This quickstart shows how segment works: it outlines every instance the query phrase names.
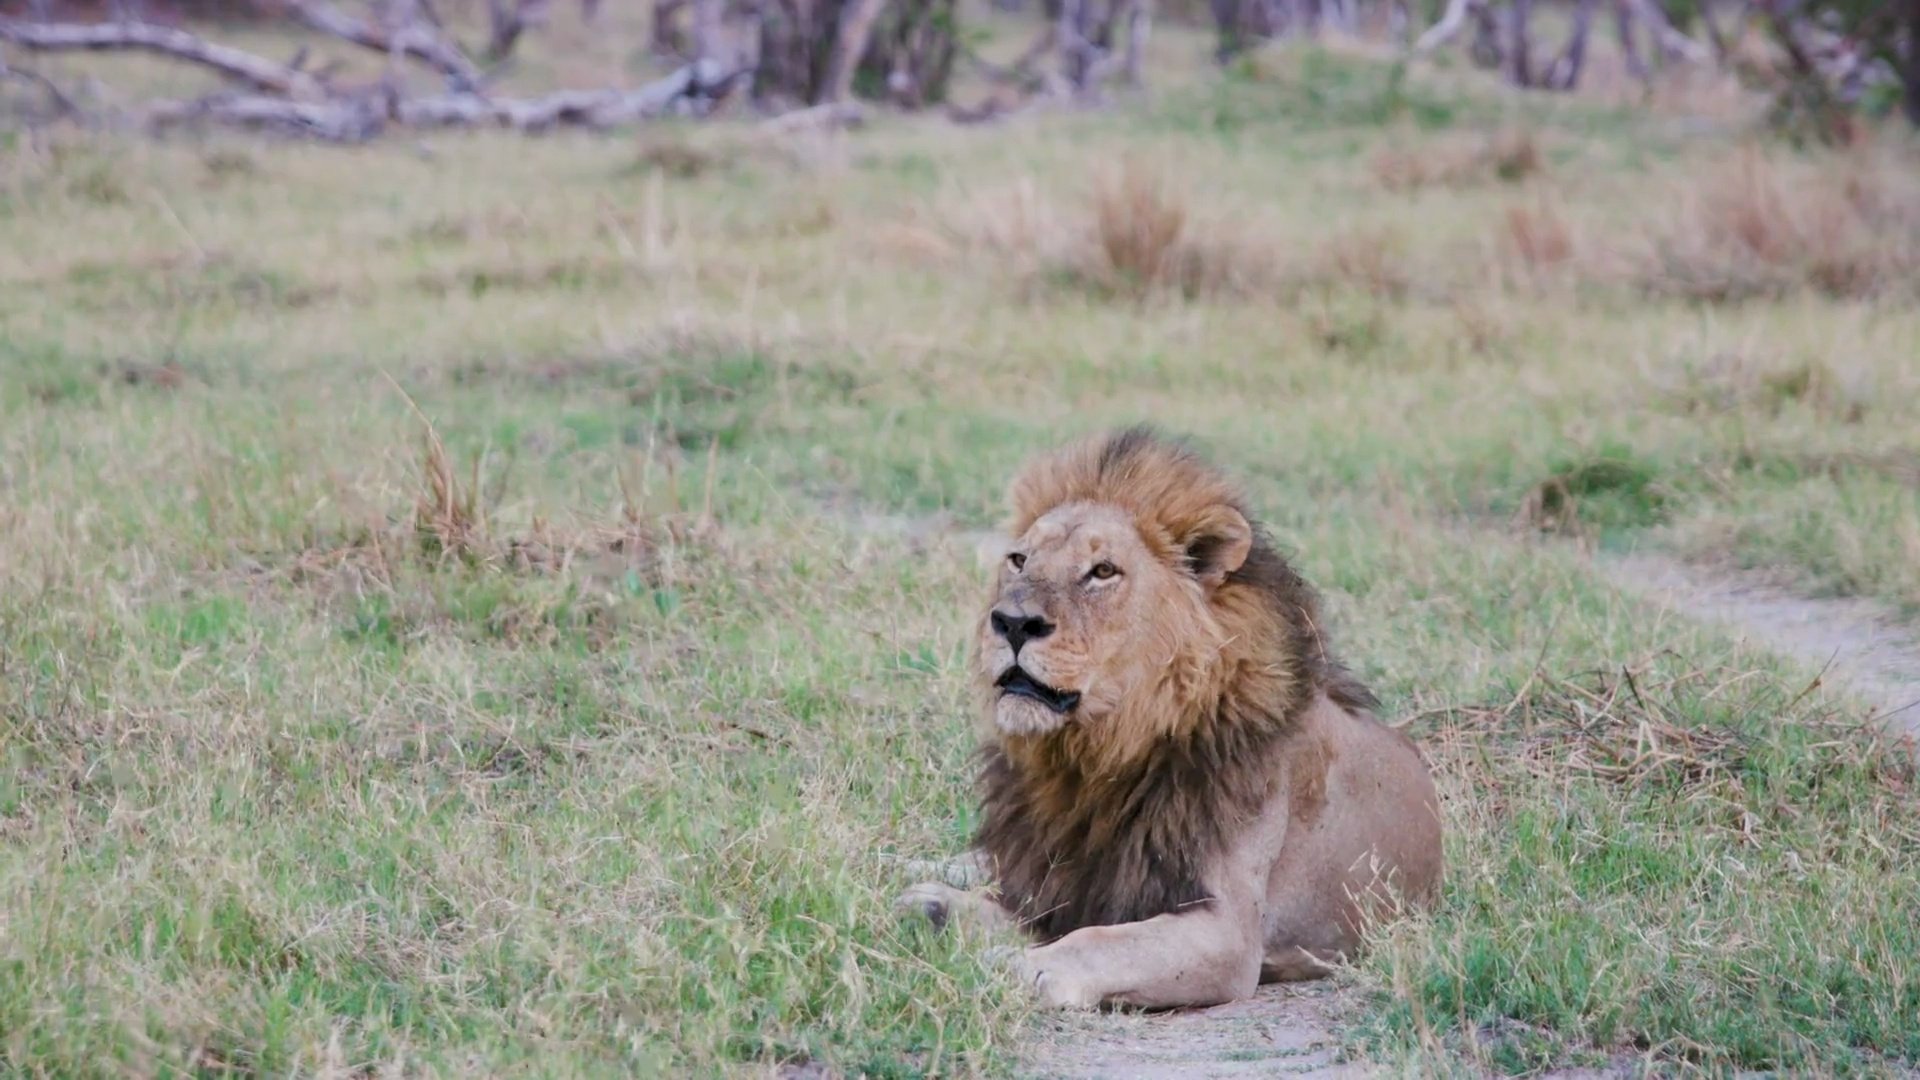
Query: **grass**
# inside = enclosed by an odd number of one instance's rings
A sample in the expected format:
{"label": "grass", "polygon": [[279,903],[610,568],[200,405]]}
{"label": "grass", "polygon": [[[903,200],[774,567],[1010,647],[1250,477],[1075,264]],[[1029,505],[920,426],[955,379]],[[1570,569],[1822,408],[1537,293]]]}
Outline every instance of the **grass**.
{"label": "grass", "polygon": [[[1166,79],[1149,104],[980,131],[887,117],[857,134],[776,139],[728,127],[621,138],[442,136],[342,150],[223,137],[153,143],[69,131],[12,140],[0,169],[0,1071],[46,1075],[402,1070],[433,1074],[752,1073],[805,1062],[877,1077],[1004,1072],[1037,1022],[964,943],[894,926],[895,855],[950,854],[971,823],[964,627],[979,590],[969,545],[936,524],[987,525],[1016,462],[1072,433],[1143,417],[1203,437],[1319,585],[1349,656],[1434,756],[1448,800],[1451,874],[1440,911],[1393,928],[1351,978],[1375,993],[1357,1047],[1385,1063],[1514,1071],[1623,1057],[1665,1070],[1864,1071],[1916,1060],[1913,781],[1847,726],[1862,710],[1804,670],[1635,604],[1547,532],[1758,566],[1803,586],[1920,608],[1920,529],[1909,418],[1920,408],[1910,146],[1800,153],[1721,126],[1680,140],[1668,115],[1576,100],[1514,102],[1477,78],[1323,48],[1257,56],[1225,78],[1187,69],[1205,45],[1174,30],[1155,40]],[[620,34],[581,35],[562,17],[513,79],[551,71],[558,47],[621,71]],[[49,69],[121,73],[98,57]]]}

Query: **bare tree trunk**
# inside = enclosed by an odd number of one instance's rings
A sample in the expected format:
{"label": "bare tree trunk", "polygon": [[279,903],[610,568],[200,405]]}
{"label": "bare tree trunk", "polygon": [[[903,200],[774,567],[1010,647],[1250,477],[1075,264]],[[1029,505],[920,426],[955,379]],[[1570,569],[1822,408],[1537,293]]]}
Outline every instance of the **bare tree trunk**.
{"label": "bare tree trunk", "polygon": [[854,77],[871,36],[874,24],[887,0],[851,0],[841,11],[837,35],[829,62],[821,100],[825,102],[844,102],[851,96]]}
{"label": "bare tree trunk", "polygon": [[1636,13],[1647,25],[1664,61],[1676,59],[1701,63],[1710,57],[1710,50],[1674,27],[1666,12],[1656,0],[1629,0]]}
{"label": "bare tree trunk", "polygon": [[650,34],[650,50],[659,55],[683,56],[687,50],[687,42],[678,25],[679,13],[686,8],[689,0],[655,0],[652,11]]}
{"label": "bare tree trunk", "polygon": [[722,18],[724,0],[691,0],[693,17],[692,37],[693,53],[696,60],[717,60],[721,45]]}
{"label": "bare tree trunk", "polygon": [[[780,0],[764,5],[758,16],[759,55],[754,68],[754,94],[762,101],[817,104],[836,99],[834,95],[884,86],[891,98],[909,107],[943,101],[959,43],[954,0],[873,0],[870,11],[854,11],[871,0]],[[717,5],[721,0],[693,0]]]}
{"label": "bare tree trunk", "polygon": [[1529,47],[1529,18],[1531,11],[1531,0],[1513,0],[1512,7],[1509,17],[1509,43],[1510,76],[1516,86],[1526,88],[1533,85]]}
{"label": "bare tree trunk", "polygon": [[1246,38],[1244,24],[1243,5],[1252,0],[1210,0],[1209,6],[1215,25],[1216,36],[1215,59],[1217,63],[1227,63],[1246,49]]}
{"label": "bare tree trunk", "polygon": [[1908,121],[1915,127],[1920,127],[1920,0],[1906,0],[1906,51],[1899,69],[1903,84],[1903,110]]}
{"label": "bare tree trunk", "polygon": [[1503,66],[1503,50],[1500,40],[1498,19],[1490,5],[1482,3],[1474,6],[1470,11],[1474,24],[1474,38],[1470,48],[1470,55],[1476,64],[1487,69],[1497,69]]}
{"label": "bare tree trunk", "polygon": [[1126,54],[1123,69],[1123,77],[1127,85],[1137,87],[1143,85],[1143,68],[1144,54],[1151,30],[1152,0],[1131,0],[1128,5]]}
{"label": "bare tree trunk", "polygon": [[1064,0],[1060,10],[1056,40],[1060,50],[1061,73],[1068,83],[1077,90],[1085,89],[1091,63],[1092,44],[1086,40],[1083,31],[1087,0]]}
{"label": "bare tree trunk", "polygon": [[1598,0],[1578,0],[1573,15],[1573,24],[1567,43],[1546,74],[1545,84],[1553,89],[1567,91],[1576,89],[1583,71],[1592,19]]}
{"label": "bare tree trunk", "polygon": [[489,0],[490,36],[485,55],[494,62],[502,61],[511,55],[520,37],[529,26],[544,19],[544,0]]}
{"label": "bare tree trunk", "polygon": [[1644,82],[1650,77],[1650,72],[1639,50],[1634,29],[1634,14],[1629,0],[1614,0],[1616,32],[1629,73],[1635,78]]}

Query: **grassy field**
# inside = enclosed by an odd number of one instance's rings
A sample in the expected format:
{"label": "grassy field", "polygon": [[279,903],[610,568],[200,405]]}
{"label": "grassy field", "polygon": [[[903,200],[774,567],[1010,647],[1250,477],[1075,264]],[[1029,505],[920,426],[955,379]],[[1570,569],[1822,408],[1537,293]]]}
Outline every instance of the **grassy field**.
{"label": "grassy field", "polygon": [[[1858,731],[1866,711],[1804,669],[1627,599],[1594,560],[1633,545],[1920,611],[1920,159],[1890,133],[1846,152],[1803,151],[1750,136],[1723,104],[1511,98],[1467,71],[1414,71],[1337,48],[1168,77],[1148,101],[979,129],[890,117],[852,135],[774,138],[730,122],[611,138],[403,137],[352,150],[250,142],[0,134],[0,1072],[29,1075],[754,1073],[804,1061],[876,1076],[1003,1072],[1044,1025],[961,943],[893,925],[894,856],[950,855],[971,824],[964,642],[980,576],[966,531],[992,525],[1014,464],[1067,436],[1140,418],[1198,437],[1248,484],[1277,537],[1328,596],[1337,642],[1435,759],[1448,803],[1450,886],[1437,914],[1392,928],[1350,975],[1368,1004],[1352,1052],[1391,1065],[1510,1071],[1620,1059],[1663,1070],[1877,1073],[1920,1062],[1920,806],[1913,774]],[[1155,43],[1177,72],[1204,44],[1172,32]]]}

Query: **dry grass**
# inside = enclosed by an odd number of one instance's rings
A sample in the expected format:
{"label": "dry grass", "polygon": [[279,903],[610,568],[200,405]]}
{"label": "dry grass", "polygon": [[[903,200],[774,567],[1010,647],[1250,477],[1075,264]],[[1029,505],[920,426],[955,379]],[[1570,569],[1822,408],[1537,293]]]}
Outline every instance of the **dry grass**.
{"label": "dry grass", "polygon": [[[1538,1072],[1576,1060],[1630,1070],[1828,1069],[1836,1058],[1821,1043],[1843,1029],[1860,1042],[1847,1059],[1865,1072],[1892,1071],[1919,1048],[1901,1015],[1913,995],[1859,995],[1862,980],[1913,974],[1915,928],[1901,910],[1916,900],[1912,874],[1920,865],[1919,794],[1911,756],[1886,746],[1855,722],[1808,705],[1813,686],[1758,689],[1740,669],[1693,669],[1680,657],[1660,656],[1568,679],[1537,670],[1496,706],[1450,710],[1433,724],[1427,743],[1450,791],[1467,795],[1452,817],[1465,835],[1449,853],[1467,899],[1422,928],[1394,927],[1379,941],[1368,976],[1398,993],[1377,1027],[1500,1073]],[[1803,904],[1786,894],[1817,888],[1822,900]]]}
{"label": "dry grass", "polygon": [[1546,156],[1538,134],[1532,128],[1509,126],[1483,136],[1459,138],[1440,143],[1410,137],[1397,139],[1373,153],[1369,163],[1373,179],[1385,190],[1398,193],[1414,193],[1430,188],[1465,188],[1497,182],[1516,183],[1541,175],[1546,169]]}
{"label": "dry grass", "polygon": [[1162,294],[1194,300],[1210,297],[1277,297],[1287,292],[1293,275],[1282,248],[1258,235],[1261,230],[1217,207],[1204,219],[1194,210],[1195,198],[1174,185],[1164,173],[1131,160],[1098,181],[1092,194],[1090,236],[1073,261],[1072,273],[1097,291],[1139,299]]}
{"label": "dry grass", "polygon": [[1757,348],[1714,353],[1703,361],[1674,364],[1655,376],[1663,403],[1685,414],[1778,416],[1785,410],[1802,407],[1820,419],[1846,424],[1859,424],[1874,407],[1878,389],[1872,371],[1846,368],[1840,359],[1823,356],[1792,355]]}
{"label": "dry grass", "polygon": [[1094,236],[1101,258],[1100,267],[1104,275],[1127,291],[1145,291],[1177,281],[1184,284],[1195,270],[1192,250],[1181,244],[1189,216],[1186,201],[1172,193],[1164,180],[1132,162],[1097,186],[1093,196]]}
{"label": "dry grass", "polygon": [[1802,288],[1840,299],[1913,296],[1920,277],[1920,186],[1907,166],[1869,149],[1839,159],[1837,168],[1812,171],[1785,166],[1761,150],[1748,148],[1729,165],[1706,174],[1678,196],[1678,210],[1661,221],[1651,239],[1640,282],[1648,292],[1714,302],[1783,295]]}
{"label": "dry grass", "polygon": [[[1005,1075],[1032,1019],[972,943],[898,927],[891,855],[951,855],[971,822],[967,616],[979,599],[969,530],[989,527],[1017,462],[1072,432],[1145,418],[1196,436],[1248,482],[1254,507],[1327,598],[1334,637],[1397,718],[1443,707],[1457,727],[1414,726],[1444,767],[1452,862],[1441,912],[1398,926],[1379,960],[1377,1055],[1404,1073],[1571,1064],[1627,1046],[1662,1070],[1793,1069],[1893,1057],[1912,1016],[1910,810],[1839,745],[1848,699],[1721,633],[1638,608],[1559,546],[1453,534],[1433,521],[1534,500],[1532,524],[1637,543],[1691,542],[1832,589],[1920,599],[1911,452],[1920,316],[1891,289],[1837,301],[1782,248],[1791,295],[1711,308],[1621,290],[1613,248],[1664,214],[1664,192],[1706,190],[1727,148],[1566,100],[1529,123],[1534,146],[1583,156],[1509,189],[1485,135],[1509,115],[1500,90],[1471,71],[1401,82],[1371,59],[1285,47],[1257,84],[1213,69],[1203,40],[1168,34],[1155,49],[1192,58],[1192,85],[1168,78],[1146,104],[967,131],[893,116],[819,146],[726,157],[739,127],[530,141],[492,131],[331,149],[243,138],[151,143],[86,131],[18,141],[0,159],[0,1073],[365,1072],[369,1074]],[[1850,194],[1846,156],[1769,157],[1782,200],[1825,187],[1859,221],[1898,221],[1908,183],[1890,147]],[[1391,136],[1417,157],[1473,147],[1477,180],[1385,193],[1364,152]],[[617,74],[642,21],[588,35],[561,8],[509,81],[551,76],[562,40]],[[1566,682],[1529,675],[1620,666],[1665,645],[1673,669]]]}
{"label": "dry grass", "polygon": [[1505,210],[1503,244],[1505,252],[1519,263],[1528,276],[1534,276],[1566,264],[1575,258],[1576,248],[1573,231],[1562,213],[1550,202],[1542,199],[1532,206],[1519,203],[1510,204]]}

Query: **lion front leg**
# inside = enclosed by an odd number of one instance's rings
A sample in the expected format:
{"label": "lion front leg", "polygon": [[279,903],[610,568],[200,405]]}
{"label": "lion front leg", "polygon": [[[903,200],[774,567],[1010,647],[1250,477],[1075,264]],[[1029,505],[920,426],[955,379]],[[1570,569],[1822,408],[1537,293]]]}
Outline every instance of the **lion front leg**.
{"label": "lion front leg", "polygon": [[1081,928],[1050,944],[1025,949],[1018,966],[1026,983],[1051,1007],[1088,1008],[1109,1004],[1159,1008],[1217,1005],[1250,996],[1259,984],[1262,957],[1259,914],[1252,906],[1228,908],[1217,899],[1202,908],[1154,917],[1141,922]]}

